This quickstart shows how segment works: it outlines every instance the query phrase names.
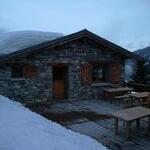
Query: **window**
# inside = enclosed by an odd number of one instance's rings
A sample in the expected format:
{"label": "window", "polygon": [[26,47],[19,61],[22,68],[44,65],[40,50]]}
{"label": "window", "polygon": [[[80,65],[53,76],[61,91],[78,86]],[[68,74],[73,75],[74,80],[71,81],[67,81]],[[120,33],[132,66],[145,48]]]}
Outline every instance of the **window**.
{"label": "window", "polygon": [[96,63],[98,64],[93,64],[92,71],[92,80],[95,82],[104,81],[104,65],[102,64]]}
{"label": "window", "polygon": [[24,66],[19,64],[15,64],[11,66],[11,77],[14,78],[24,78],[22,77],[27,78],[34,78],[38,76],[38,68],[36,66],[28,65],[26,65]]}
{"label": "window", "polygon": [[21,65],[17,64],[15,66],[14,64],[11,68],[11,77],[14,78],[19,78],[23,77],[23,67]]}
{"label": "window", "polygon": [[81,80],[82,84],[87,85],[91,84],[93,82],[103,82],[109,80],[107,79],[108,73],[107,74],[108,70],[107,72],[108,68],[108,67],[106,63],[105,64],[93,62],[92,63],[82,64],[81,67]]}

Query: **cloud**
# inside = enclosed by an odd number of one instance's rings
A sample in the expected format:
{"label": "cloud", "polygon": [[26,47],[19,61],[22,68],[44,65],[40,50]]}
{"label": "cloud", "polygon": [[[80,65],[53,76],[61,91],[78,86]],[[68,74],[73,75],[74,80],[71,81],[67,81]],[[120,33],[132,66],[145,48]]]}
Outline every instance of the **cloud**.
{"label": "cloud", "polygon": [[7,30],[3,28],[0,28],[0,34],[3,33],[5,33]]}

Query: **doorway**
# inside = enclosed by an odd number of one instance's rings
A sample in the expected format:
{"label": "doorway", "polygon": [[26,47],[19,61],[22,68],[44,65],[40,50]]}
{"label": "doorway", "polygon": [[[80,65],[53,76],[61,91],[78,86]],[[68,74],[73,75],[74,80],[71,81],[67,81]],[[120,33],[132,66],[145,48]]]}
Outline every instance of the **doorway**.
{"label": "doorway", "polygon": [[61,65],[53,65],[52,70],[53,87],[53,99],[58,100],[63,100],[68,98],[68,66],[62,65],[64,64],[59,64]]}

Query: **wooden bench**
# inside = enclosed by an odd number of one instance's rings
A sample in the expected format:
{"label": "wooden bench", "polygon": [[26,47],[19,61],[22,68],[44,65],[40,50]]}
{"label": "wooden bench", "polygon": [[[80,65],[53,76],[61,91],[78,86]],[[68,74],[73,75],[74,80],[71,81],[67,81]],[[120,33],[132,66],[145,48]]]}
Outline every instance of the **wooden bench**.
{"label": "wooden bench", "polygon": [[113,98],[117,100],[121,100],[124,99],[129,98],[129,95],[127,94],[125,94],[120,96],[116,96]]}

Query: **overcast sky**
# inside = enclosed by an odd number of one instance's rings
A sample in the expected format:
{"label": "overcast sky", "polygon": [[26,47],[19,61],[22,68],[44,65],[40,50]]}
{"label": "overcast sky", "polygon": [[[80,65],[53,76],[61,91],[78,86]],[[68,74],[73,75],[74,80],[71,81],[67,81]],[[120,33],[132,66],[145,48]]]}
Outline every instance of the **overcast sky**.
{"label": "overcast sky", "polygon": [[44,31],[59,32],[65,34],[69,34],[85,28],[113,42],[131,50],[135,50],[150,45],[150,0],[0,0],[0,28],[4,29],[8,31],[21,30],[39,30]]}

